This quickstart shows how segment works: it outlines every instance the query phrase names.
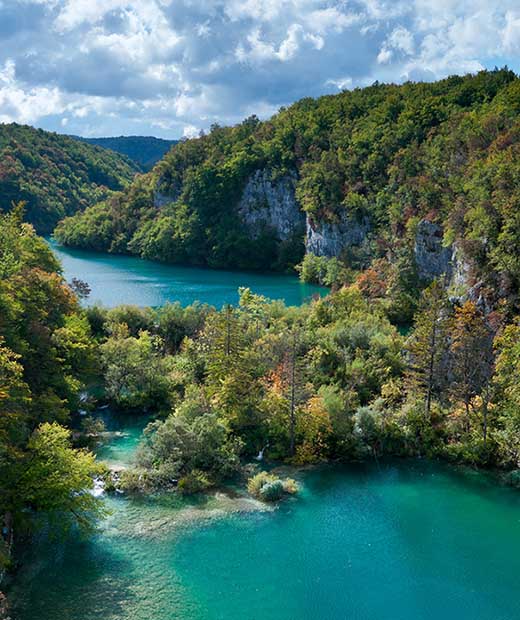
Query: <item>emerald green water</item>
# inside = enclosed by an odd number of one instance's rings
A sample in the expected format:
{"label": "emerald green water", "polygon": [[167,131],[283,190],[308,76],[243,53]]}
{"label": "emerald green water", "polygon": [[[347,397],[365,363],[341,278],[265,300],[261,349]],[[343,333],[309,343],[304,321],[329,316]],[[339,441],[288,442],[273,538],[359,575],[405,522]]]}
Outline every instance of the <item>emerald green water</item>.
{"label": "emerald green water", "polygon": [[[106,500],[113,511],[93,540],[52,544],[42,541],[25,560],[10,594],[14,605],[14,620],[372,620],[381,619],[410,620],[514,620],[520,618],[520,494],[480,474],[457,471],[438,464],[418,461],[363,465],[323,467],[300,474],[302,494],[268,511],[252,500],[219,496],[186,503],[171,497],[141,500],[118,497]],[[100,456],[119,464],[130,462],[141,424],[135,422],[100,451]]]}
{"label": "emerald green water", "polygon": [[129,256],[118,256],[82,250],[74,250],[60,246],[50,238],[49,243],[62,264],[65,277],[69,282],[74,276],[89,283],[91,290],[87,304],[100,303],[107,307],[113,307],[120,304],[134,304],[142,306],[159,306],[168,301],[178,301],[183,305],[188,305],[196,301],[220,307],[227,303],[234,304],[238,303],[238,288],[243,286],[272,299],[283,299],[287,305],[300,305],[314,295],[327,293],[325,288],[301,283],[296,276],[212,270],[161,264]]}
{"label": "emerald green water", "polygon": [[[9,592],[13,620],[439,620],[515,620],[520,619],[520,494],[485,476],[424,461],[323,467],[298,474],[302,493],[272,509],[244,496],[231,498],[221,494],[184,502],[172,496],[139,499],[117,496],[104,499],[113,513],[101,524],[100,532],[88,540],[49,541],[45,536],[27,552]],[[317,289],[302,286],[295,278],[205,271],[159,265],[133,258],[63,250],[55,248],[69,280],[73,275],[89,282],[93,291],[91,302],[101,301],[107,306],[123,303],[154,305],[177,299],[186,305],[196,299],[217,305],[236,302],[238,285],[249,286],[260,293],[298,303]],[[119,418],[105,411],[111,439],[97,451],[113,468],[130,464],[146,418]]]}

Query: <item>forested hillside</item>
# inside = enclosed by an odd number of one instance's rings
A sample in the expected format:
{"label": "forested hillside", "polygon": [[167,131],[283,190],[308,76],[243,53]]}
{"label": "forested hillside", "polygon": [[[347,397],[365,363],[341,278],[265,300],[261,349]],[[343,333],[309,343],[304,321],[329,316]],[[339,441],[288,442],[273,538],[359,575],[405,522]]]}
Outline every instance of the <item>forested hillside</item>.
{"label": "forested hillside", "polygon": [[[4,524],[16,526],[19,535],[51,521],[54,532],[60,532],[76,525],[88,529],[102,512],[101,504],[87,490],[93,486],[92,476],[99,471],[92,454],[72,448],[69,427],[69,413],[77,409],[81,390],[96,368],[95,349],[88,322],[79,309],[75,296],[60,276],[60,267],[44,240],[36,235],[30,225],[22,223],[22,209],[17,205],[10,214],[0,215],[0,514]],[[4,548],[0,543],[0,570],[5,564]]]}
{"label": "forested hillside", "polygon": [[149,174],[137,178],[129,189],[60,224],[57,235],[67,245],[134,254],[155,260],[221,267],[286,270],[306,257],[302,275],[334,284],[361,279],[367,294],[387,297],[397,320],[410,320],[417,303],[419,289],[432,279],[445,274],[455,295],[469,290],[493,306],[500,298],[516,304],[520,274],[516,249],[519,243],[520,80],[510,71],[503,69],[429,83],[381,84],[332,96],[301,100],[264,123],[253,117],[232,128],[214,127],[209,135],[177,144]]}
{"label": "forested hillside", "polygon": [[[23,207],[18,205],[0,218],[0,514],[19,536],[43,527],[52,532],[92,528],[103,513],[103,502],[91,493],[94,476],[102,476],[108,492],[142,493],[166,490],[183,494],[198,493],[230,481],[247,480],[249,492],[268,502],[297,491],[295,483],[262,473],[253,476],[252,458],[268,447],[266,459],[298,465],[328,461],[356,461],[389,455],[438,457],[459,463],[503,469],[510,484],[520,484],[520,411],[517,378],[520,368],[520,323],[505,304],[490,312],[475,300],[454,300],[437,280],[418,294],[418,306],[410,333],[406,337],[392,324],[388,302],[369,276],[300,307],[289,307],[242,289],[239,308],[226,307],[219,311],[209,306],[169,304],[156,309],[121,306],[108,310],[95,306],[82,310],[48,246],[23,219]],[[103,438],[103,423],[87,414],[93,403],[81,400],[81,392],[94,381],[102,390],[102,397],[115,411],[156,417],[145,430],[133,467],[112,473],[97,464],[92,453],[77,447]],[[0,544],[0,567],[9,563],[4,544]],[[76,283],[75,290],[85,294],[88,287]]]}
{"label": "forested hillside", "polygon": [[14,123],[0,125],[0,209],[7,211],[13,202],[26,201],[26,218],[42,233],[51,232],[59,220],[104,199],[113,191],[120,190],[127,186],[137,171],[137,167],[127,159],[116,153],[77,141],[69,137]]}
{"label": "forested hillside", "polygon": [[114,151],[126,156],[139,166],[144,171],[149,171],[169,150],[178,140],[167,140],[150,136],[130,136],[87,138],[72,136],[76,139]]}
{"label": "forested hillside", "polygon": [[[301,307],[288,307],[242,289],[239,308],[226,307],[219,311],[204,305],[167,304],[157,309],[122,306],[107,310],[96,306],[81,310],[50,249],[22,219],[22,206],[18,206],[0,219],[0,510],[20,531],[53,521],[54,527],[91,526],[102,509],[98,500],[85,490],[92,487],[92,476],[102,473],[91,454],[71,446],[70,413],[81,407],[80,393],[94,378],[103,389],[103,397],[116,411],[157,416],[146,429],[134,469],[105,476],[109,488],[119,487],[132,492],[168,488],[183,493],[199,492],[237,476],[248,476],[248,461],[267,445],[269,459],[304,464],[332,460],[358,460],[388,455],[440,457],[454,461],[513,470],[510,480],[516,483],[520,464],[519,402],[516,380],[519,368],[520,329],[517,317],[509,320],[504,309],[486,314],[471,300],[455,305],[437,281],[423,291],[411,333],[405,338],[389,320],[386,299],[375,299],[368,303],[362,285],[352,284]],[[93,417],[76,415],[75,442],[99,438],[99,429]]]}

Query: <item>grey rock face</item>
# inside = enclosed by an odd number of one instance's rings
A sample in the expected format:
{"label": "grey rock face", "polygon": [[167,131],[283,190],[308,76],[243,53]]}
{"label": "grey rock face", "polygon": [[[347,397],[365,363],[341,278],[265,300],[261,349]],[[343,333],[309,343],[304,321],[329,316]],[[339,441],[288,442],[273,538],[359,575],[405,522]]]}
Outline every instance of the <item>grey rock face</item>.
{"label": "grey rock face", "polygon": [[421,220],[418,225],[415,242],[415,258],[419,276],[426,280],[431,280],[444,274],[451,276],[453,248],[449,247],[444,247],[442,243],[443,239],[443,232],[440,226],[427,220]]}
{"label": "grey rock face", "polygon": [[177,200],[180,194],[180,188],[176,188],[174,189],[170,188],[169,191],[161,191],[164,183],[164,178],[159,178],[156,184],[153,194],[153,204],[155,208],[160,208]]}
{"label": "grey rock face", "polygon": [[277,237],[283,241],[300,232],[303,236],[304,226],[304,216],[295,197],[295,185],[296,179],[295,175],[288,175],[272,181],[270,170],[265,169],[256,171],[248,181],[242,195],[238,208],[239,216],[246,225],[253,237],[257,236],[263,228],[267,227],[276,231]]}
{"label": "grey rock face", "polygon": [[307,216],[306,229],[306,252],[314,254],[317,256],[338,257],[346,247],[353,246],[359,246],[364,242],[370,229],[370,223],[367,217],[359,220],[343,212],[337,222],[328,222],[324,221],[316,223],[312,222]]}
{"label": "grey rock face", "polygon": [[450,284],[457,288],[466,287],[470,276],[471,267],[465,258],[460,248],[454,243],[451,255],[451,268],[450,270],[451,280]]}

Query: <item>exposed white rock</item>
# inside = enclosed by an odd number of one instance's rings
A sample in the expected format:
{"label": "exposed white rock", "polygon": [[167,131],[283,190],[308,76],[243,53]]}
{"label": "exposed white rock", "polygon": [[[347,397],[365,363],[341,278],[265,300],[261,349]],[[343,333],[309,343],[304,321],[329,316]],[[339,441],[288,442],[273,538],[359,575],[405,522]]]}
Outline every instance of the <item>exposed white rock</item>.
{"label": "exposed white rock", "polygon": [[451,272],[450,270],[451,279],[450,286],[457,288],[466,288],[470,277],[470,264],[465,258],[461,250],[456,243],[454,244],[452,249],[451,258]]}
{"label": "exposed white rock", "polygon": [[460,246],[456,243],[449,246],[443,246],[443,230],[439,225],[423,219],[417,227],[415,246],[415,258],[419,276],[427,281],[442,277],[453,302],[462,303],[470,298],[480,306],[484,308],[486,302],[481,294],[482,282],[478,282],[471,287],[469,285],[471,278],[471,264],[466,258]]}
{"label": "exposed white rock", "polygon": [[314,254],[317,256],[336,257],[340,256],[344,249],[350,246],[360,246],[366,239],[371,226],[368,218],[364,217],[360,219],[343,212],[335,222],[322,221],[315,223],[308,216],[306,223],[306,252]]}
{"label": "exposed white rock", "polygon": [[428,280],[432,280],[444,274],[451,276],[453,248],[443,246],[443,230],[438,224],[425,220],[421,220],[418,225],[416,233],[415,246],[415,259],[419,276],[423,279]]}
{"label": "exposed white rock", "polygon": [[295,197],[295,191],[296,175],[287,175],[273,180],[271,171],[267,169],[255,171],[247,182],[238,206],[238,212],[241,219],[246,225],[254,238],[266,227],[275,231],[278,239],[284,241],[301,232],[303,238],[304,224],[304,216]]}

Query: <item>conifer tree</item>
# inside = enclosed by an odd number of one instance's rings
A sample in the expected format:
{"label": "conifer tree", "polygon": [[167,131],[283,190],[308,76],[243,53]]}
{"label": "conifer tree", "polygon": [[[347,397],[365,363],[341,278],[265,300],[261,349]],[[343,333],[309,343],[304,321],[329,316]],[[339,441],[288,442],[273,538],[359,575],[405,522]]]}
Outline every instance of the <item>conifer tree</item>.
{"label": "conifer tree", "polygon": [[408,343],[408,351],[410,358],[410,366],[408,372],[408,382],[410,391],[419,393],[424,396],[425,418],[430,419],[432,401],[435,395],[440,395],[446,378],[444,374],[443,363],[446,358],[447,349],[448,305],[445,292],[442,286],[438,281],[434,281],[423,293],[413,334]]}

